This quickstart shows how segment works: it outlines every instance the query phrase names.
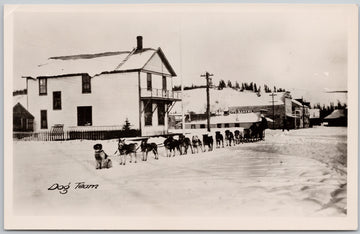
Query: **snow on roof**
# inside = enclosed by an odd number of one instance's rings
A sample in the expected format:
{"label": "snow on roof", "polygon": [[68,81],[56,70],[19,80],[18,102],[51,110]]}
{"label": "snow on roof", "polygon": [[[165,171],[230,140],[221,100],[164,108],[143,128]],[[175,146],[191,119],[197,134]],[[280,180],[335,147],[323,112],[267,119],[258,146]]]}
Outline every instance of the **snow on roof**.
{"label": "snow on roof", "polygon": [[[238,94],[237,95],[233,95],[234,98],[230,98],[228,101],[230,107],[243,106],[263,106],[272,105],[272,96],[269,95],[272,93],[262,93],[259,97],[256,93],[252,92],[240,92],[234,91]],[[283,105],[284,103],[283,98],[282,98],[284,94],[283,92],[278,92],[280,93],[275,93],[274,100],[274,105]]]}
{"label": "snow on roof", "polygon": [[335,110],[329,115],[324,118],[325,119],[334,119],[343,118],[347,115],[345,115],[345,110],[343,109],[337,109]]}
{"label": "snow on roof", "polygon": [[[210,118],[210,122],[211,124],[226,123],[249,123],[260,122],[261,120],[260,113],[245,113],[241,114],[232,114],[225,116],[213,116]],[[207,122],[207,120],[199,120],[195,121],[192,121],[188,124],[206,124]]]}
{"label": "snow on roof", "polygon": [[17,104],[18,103],[19,103],[23,106],[25,106],[23,107],[27,106],[27,94],[21,94],[23,95],[19,95],[13,96],[13,106]]}
{"label": "snow on roof", "polygon": [[158,53],[165,65],[174,77],[176,75],[161,49],[144,48],[140,50],[126,51],[109,52],[93,54],[86,54],[62,56],[52,57],[47,60],[46,63],[39,65],[29,74],[24,75],[23,77],[29,77],[33,78],[42,77],[54,77],[66,75],[88,74],[92,77],[103,73],[119,71],[137,70],[143,68],[154,54]]}
{"label": "snow on roof", "polygon": [[141,52],[135,53],[132,54],[123,65],[121,65],[119,69],[116,69],[119,71],[135,69],[140,69],[144,67],[144,66],[156,52],[156,50],[152,49],[148,49],[146,50],[142,50]]}
{"label": "snow on roof", "polygon": [[303,104],[298,101],[294,99],[292,99],[292,103],[293,103],[299,106],[303,106]]}
{"label": "snow on roof", "polygon": [[70,59],[49,59],[47,63],[38,66],[32,73],[26,76],[34,78],[43,76],[46,77],[58,76],[72,74],[82,74],[86,73],[93,76],[100,74],[103,72],[109,72],[114,71],[117,66],[125,59],[128,53],[120,53],[115,55],[107,56],[101,56],[93,57],[89,59],[82,58]]}

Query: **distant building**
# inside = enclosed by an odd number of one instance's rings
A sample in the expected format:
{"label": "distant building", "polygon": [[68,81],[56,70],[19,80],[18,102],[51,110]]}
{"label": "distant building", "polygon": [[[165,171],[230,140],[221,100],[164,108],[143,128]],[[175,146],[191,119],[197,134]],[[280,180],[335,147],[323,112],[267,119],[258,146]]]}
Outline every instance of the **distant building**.
{"label": "distant building", "polygon": [[177,75],[161,49],[143,48],[142,36],[138,36],[137,41],[137,47],[130,51],[107,52],[95,54],[85,54],[53,57],[48,60],[46,64],[40,65],[34,73],[25,75],[28,95],[28,109],[34,116],[34,127],[36,131],[48,130],[53,126],[62,125],[66,129],[76,130],[78,128],[85,132],[87,128],[93,132],[98,126],[103,130],[116,128],[121,129],[127,119],[130,123],[132,129],[137,129],[143,136],[163,134],[168,133],[168,111],[175,102],[181,100],[179,92],[172,91],[173,78]]}
{"label": "distant building", "polygon": [[[242,113],[240,114],[233,114],[222,116],[212,116],[210,119],[210,126],[212,129],[231,128],[235,127],[244,128],[250,128],[250,126],[254,123],[262,122],[261,121],[261,117],[260,113]],[[193,120],[195,121],[186,122],[185,125],[185,129],[203,129],[207,128],[207,120]],[[271,119],[267,119],[268,121],[272,121]]]}
{"label": "distant building", "polygon": [[294,115],[294,110],[293,101],[290,92],[279,92],[274,94],[270,93],[265,93],[260,96],[262,97],[253,97],[251,102],[249,101],[245,104],[243,100],[239,100],[239,104],[235,106],[230,106],[229,109],[230,113],[252,113],[250,112],[259,113],[263,113],[265,117],[272,119],[273,123],[269,123],[269,128],[273,128],[278,129],[283,127],[285,120],[289,128],[295,128],[295,119],[300,117]]}
{"label": "distant building", "polygon": [[27,111],[20,103],[17,103],[13,108],[13,131],[16,132],[26,132],[33,131],[34,117],[34,116]]}
{"label": "distant building", "polygon": [[321,125],[320,110],[321,109],[309,109],[310,119],[310,126],[319,125]]}
{"label": "distant building", "polygon": [[295,116],[293,129],[294,127],[295,129],[299,128],[309,128],[310,126],[310,114],[309,109],[310,103],[303,101],[303,99],[294,99],[296,100],[292,100],[292,105],[293,115]]}
{"label": "distant building", "polygon": [[328,126],[347,126],[347,109],[335,109],[332,113],[324,118],[324,122],[327,122],[328,124]]}

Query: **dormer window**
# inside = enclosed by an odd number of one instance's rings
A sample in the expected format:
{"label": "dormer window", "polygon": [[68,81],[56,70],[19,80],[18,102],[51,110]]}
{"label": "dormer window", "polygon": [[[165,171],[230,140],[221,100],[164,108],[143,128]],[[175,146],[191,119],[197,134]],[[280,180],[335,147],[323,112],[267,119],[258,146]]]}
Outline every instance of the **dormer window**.
{"label": "dormer window", "polygon": [[83,75],[82,76],[82,93],[91,93],[91,79],[89,75],[87,74]]}
{"label": "dormer window", "polygon": [[39,95],[47,95],[47,79],[45,78],[39,78]]}

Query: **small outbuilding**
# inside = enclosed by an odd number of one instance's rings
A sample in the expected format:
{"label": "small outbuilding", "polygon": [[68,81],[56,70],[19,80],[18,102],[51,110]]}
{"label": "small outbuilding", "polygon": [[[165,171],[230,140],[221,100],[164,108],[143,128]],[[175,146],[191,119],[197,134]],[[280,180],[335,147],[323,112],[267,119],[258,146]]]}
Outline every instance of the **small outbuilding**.
{"label": "small outbuilding", "polygon": [[328,124],[328,126],[347,126],[347,109],[335,109],[332,113],[324,118],[324,122],[327,122]]}
{"label": "small outbuilding", "polygon": [[33,131],[34,117],[31,113],[24,108],[20,103],[17,103],[13,108],[13,131],[22,132],[24,132]]}

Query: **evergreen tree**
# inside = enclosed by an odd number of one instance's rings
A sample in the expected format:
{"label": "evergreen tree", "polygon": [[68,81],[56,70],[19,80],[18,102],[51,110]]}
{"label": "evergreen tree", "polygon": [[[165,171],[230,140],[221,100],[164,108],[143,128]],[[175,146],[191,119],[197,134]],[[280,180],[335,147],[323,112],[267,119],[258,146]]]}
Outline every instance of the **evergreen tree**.
{"label": "evergreen tree", "polygon": [[181,90],[181,86],[179,84],[178,86],[176,85],[173,87],[173,91],[177,91]]}
{"label": "evergreen tree", "polygon": [[338,102],[337,105],[337,107],[335,108],[340,109],[346,109],[346,103],[343,104],[339,101],[341,100],[336,101]]}
{"label": "evergreen tree", "polygon": [[123,126],[123,130],[125,131],[129,131],[131,129],[131,125],[128,119],[129,118],[126,118],[125,123]]}
{"label": "evergreen tree", "polygon": [[241,88],[240,92],[241,91],[242,93],[245,89],[245,86],[243,82]]}
{"label": "evergreen tree", "polygon": [[227,87],[232,88],[232,84],[230,80],[228,80],[227,85]]}
{"label": "evergreen tree", "polygon": [[225,81],[223,80],[221,80],[219,81],[218,90],[221,90],[226,87]]}
{"label": "evergreen tree", "polygon": [[261,94],[261,87],[260,85],[257,91],[257,96],[259,96],[260,98]]}
{"label": "evergreen tree", "polygon": [[330,104],[330,111],[332,112],[335,108],[334,103],[332,101]]}
{"label": "evergreen tree", "polygon": [[254,90],[253,90],[256,94],[258,92],[256,82],[254,85]]}
{"label": "evergreen tree", "polygon": [[240,89],[240,86],[237,80],[235,83],[235,89],[238,90]]}

